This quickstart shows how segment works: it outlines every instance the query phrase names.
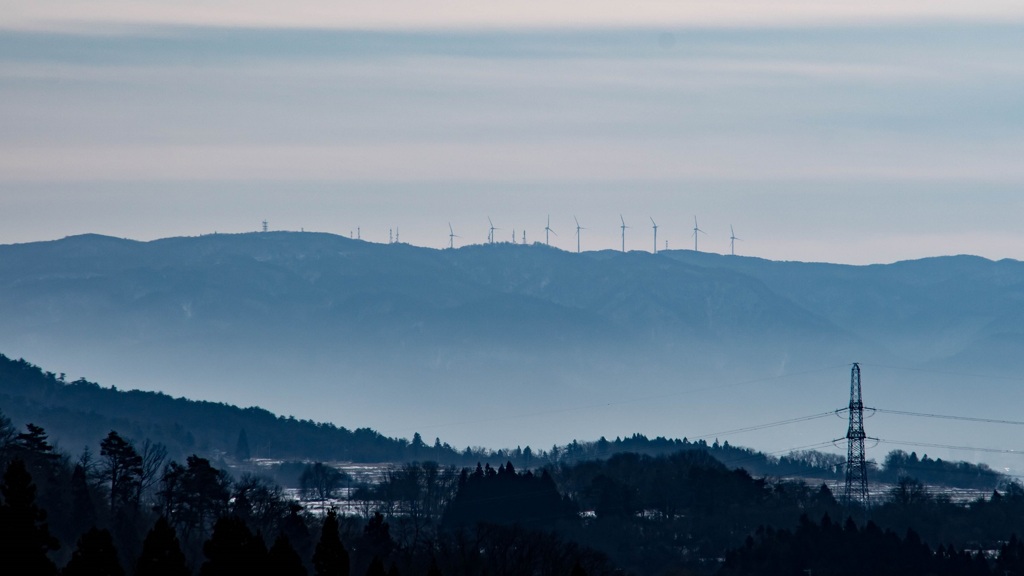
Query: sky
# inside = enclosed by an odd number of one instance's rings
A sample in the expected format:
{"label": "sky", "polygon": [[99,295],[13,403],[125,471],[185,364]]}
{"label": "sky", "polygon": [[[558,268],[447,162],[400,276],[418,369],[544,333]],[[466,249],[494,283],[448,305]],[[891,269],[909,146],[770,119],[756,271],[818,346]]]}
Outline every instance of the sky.
{"label": "sky", "polygon": [[405,243],[446,247],[451,223],[458,245],[486,242],[489,217],[499,240],[540,241],[550,215],[553,245],[575,251],[575,218],[580,221],[582,250],[619,248],[625,219],[627,250],[653,250],[652,218],[658,225],[658,248],[693,248],[694,217],[700,224],[698,249],[726,253],[734,229],[737,253],[774,259],[869,263],[965,252],[995,258],[1022,258],[1024,199],[1024,7],[1018,2],[984,1],[824,2],[820,1],[574,2],[396,2],[140,1],[0,1],[0,243],[29,242],[91,232],[138,239],[257,230],[265,219],[271,229],[326,231],[385,243],[391,233]]}

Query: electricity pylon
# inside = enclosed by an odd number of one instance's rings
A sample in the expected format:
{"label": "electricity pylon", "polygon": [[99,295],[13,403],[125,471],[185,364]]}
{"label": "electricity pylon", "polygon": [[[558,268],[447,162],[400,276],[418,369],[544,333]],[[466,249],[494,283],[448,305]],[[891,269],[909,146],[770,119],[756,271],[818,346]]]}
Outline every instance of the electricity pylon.
{"label": "electricity pylon", "polygon": [[866,436],[863,423],[863,414],[864,410],[861,392],[860,370],[859,363],[854,363],[851,372],[850,400],[848,409],[849,413],[849,425],[846,437],[848,442],[848,452],[844,496],[844,503],[848,506],[858,502],[867,508],[869,495],[868,492],[867,467],[865,459],[865,440]]}

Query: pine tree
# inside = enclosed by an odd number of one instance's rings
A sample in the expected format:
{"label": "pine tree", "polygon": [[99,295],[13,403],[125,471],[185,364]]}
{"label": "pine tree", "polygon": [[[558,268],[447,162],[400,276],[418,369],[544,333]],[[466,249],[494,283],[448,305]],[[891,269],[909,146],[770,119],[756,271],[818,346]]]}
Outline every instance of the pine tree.
{"label": "pine tree", "polygon": [[80,537],[70,560],[62,572],[62,576],[124,576],[124,571],[121,565],[110,532],[104,529],[92,528]]}
{"label": "pine tree", "polygon": [[180,542],[174,530],[170,525],[165,517],[161,516],[146,536],[138,562],[135,574],[137,576],[190,576],[191,573],[187,566],[185,557],[181,549]]}
{"label": "pine tree", "polygon": [[350,572],[349,561],[349,556],[340,539],[338,522],[336,512],[332,509],[328,513],[324,521],[320,540],[316,547],[313,559],[314,569],[316,576],[348,576]]}
{"label": "pine tree", "polygon": [[268,571],[277,576],[307,576],[307,571],[301,559],[292,546],[287,536],[282,534],[277,537],[268,554],[267,563]]}
{"label": "pine tree", "polygon": [[230,576],[260,574],[266,573],[267,550],[261,538],[253,534],[241,519],[233,516],[220,518],[216,523],[210,539],[203,546],[203,551],[207,558],[200,569],[200,576]]}
{"label": "pine tree", "polygon": [[96,512],[85,468],[79,463],[74,469],[71,478],[71,499],[73,526],[76,534],[81,534],[96,524]]}
{"label": "pine tree", "polygon": [[59,542],[50,534],[46,521],[46,513],[36,505],[36,488],[23,460],[16,458],[9,463],[0,486],[0,493],[3,497],[3,503],[0,507],[0,557],[5,565],[0,567],[22,574],[45,575],[57,574],[56,566],[46,554],[59,548]]}

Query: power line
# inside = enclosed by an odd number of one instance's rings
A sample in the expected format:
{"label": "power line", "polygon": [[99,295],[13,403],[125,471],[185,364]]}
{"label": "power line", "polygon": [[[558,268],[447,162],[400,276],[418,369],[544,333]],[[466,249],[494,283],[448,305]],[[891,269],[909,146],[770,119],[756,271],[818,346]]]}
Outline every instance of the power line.
{"label": "power line", "polygon": [[983,422],[991,424],[1011,424],[1017,426],[1024,426],[1024,421],[1020,420],[1002,420],[995,418],[979,418],[971,416],[955,416],[948,414],[931,414],[924,412],[910,412],[906,410],[887,410],[884,408],[875,408],[872,410],[886,414],[897,414],[901,416],[919,416],[923,418],[940,418],[944,420],[964,420],[970,422]]}
{"label": "power line", "polygon": [[1007,454],[1024,455],[1024,452],[1018,450],[972,447],[932,443],[918,442],[914,442],[897,440],[877,439],[881,443],[915,446],[933,448],[940,448],[954,450],[959,450]]}
{"label": "power line", "polygon": [[1024,426],[1024,421],[1006,420],[998,419],[936,414],[915,412],[899,410],[891,410],[879,408],[874,408],[875,412],[899,415],[931,418],[986,423],[1013,425],[1020,425]]}
{"label": "power line", "polygon": [[926,368],[893,366],[876,364],[861,363],[866,366],[894,370],[898,370],[927,373],[983,379],[1003,380],[1019,382],[1024,381],[1024,378],[1008,376],[976,374],[960,372],[939,370]]}
{"label": "power line", "polygon": [[726,435],[758,430],[821,418],[833,415],[836,411],[830,411],[821,413],[797,417],[789,419],[763,424],[723,431],[694,437],[694,440],[706,439]]}

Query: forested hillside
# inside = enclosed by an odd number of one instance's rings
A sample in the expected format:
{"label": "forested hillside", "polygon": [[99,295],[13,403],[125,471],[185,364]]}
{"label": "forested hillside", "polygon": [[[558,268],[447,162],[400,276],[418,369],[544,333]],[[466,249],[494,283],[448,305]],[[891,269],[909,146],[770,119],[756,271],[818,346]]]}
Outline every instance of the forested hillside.
{"label": "forested hillside", "polygon": [[372,462],[403,461],[431,457],[450,460],[456,453],[446,446],[434,448],[412,444],[406,440],[387,438],[370,429],[351,430],[333,425],[279,416],[260,408],[240,408],[226,404],[175,398],[162,393],[106,388],[83,379],[65,383],[60,374],[49,373],[23,360],[12,360],[0,354],[0,409],[17,423],[37,423],[45,426],[52,437],[59,440],[62,448],[74,454],[114,430],[140,441],[147,439],[164,444],[175,455],[181,456],[196,452],[215,458],[264,457]]}

